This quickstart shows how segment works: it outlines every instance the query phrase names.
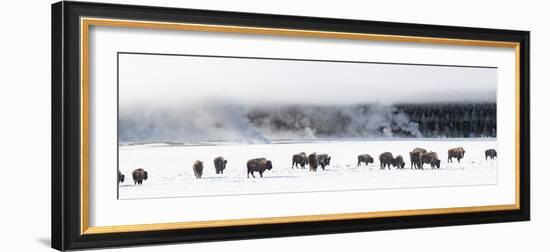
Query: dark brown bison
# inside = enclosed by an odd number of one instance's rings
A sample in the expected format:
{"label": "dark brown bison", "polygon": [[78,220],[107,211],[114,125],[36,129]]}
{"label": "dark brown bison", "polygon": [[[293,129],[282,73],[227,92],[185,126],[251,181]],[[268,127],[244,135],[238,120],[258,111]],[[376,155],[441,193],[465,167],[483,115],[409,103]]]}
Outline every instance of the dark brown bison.
{"label": "dark brown bison", "polygon": [[417,151],[413,151],[409,153],[410,155],[411,169],[418,169],[420,166],[420,157],[422,154],[422,152]]}
{"label": "dark brown bison", "polygon": [[120,172],[120,170],[117,170],[117,179],[118,183],[123,183],[125,178],[125,175]]}
{"label": "dark brown bison", "polygon": [[220,156],[221,157],[216,157],[213,162],[214,162],[214,166],[215,168],[216,174],[223,174],[224,169],[225,170],[227,162],[224,158]]}
{"label": "dark brown bison", "polygon": [[429,153],[425,153],[421,154],[420,159],[420,169],[423,169],[423,165],[426,164],[430,164],[430,165],[432,169],[439,168],[440,168],[440,161],[438,158],[437,153],[433,152],[427,152]]}
{"label": "dark brown bison", "polygon": [[464,159],[465,150],[461,147],[456,147],[458,148],[453,148],[448,150],[448,162],[451,162],[452,164],[452,158],[456,158],[460,164],[460,161],[463,157]]}
{"label": "dark brown bison", "polygon": [[380,154],[379,158],[380,162],[380,169],[385,169],[386,165],[388,168],[389,169],[391,169],[391,166],[394,165],[395,160],[392,153],[388,152],[383,152],[385,153]]}
{"label": "dark brown bison", "polygon": [[272,163],[271,161],[266,159],[267,158],[255,158],[257,159],[252,159],[247,162],[247,177],[248,179],[250,174],[255,179],[254,172],[259,172],[261,178],[262,177],[265,170],[271,170],[272,168]]}
{"label": "dark brown bison", "polygon": [[132,172],[132,176],[134,181],[134,184],[138,184],[141,185],[143,181],[148,179],[148,174],[144,169],[140,168],[138,168]]}
{"label": "dark brown bison", "polygon": [[317,155],[314,151],[314,153],[311,153],[308,157],[308,162],[310,169],[308,170],[313,171],[317,171],[317,168],[319,164]]}
{"label": "dark brown bison", "polygon": [[492,161],[496,156],[497,158],[497,153],[495,149],[489,149],[485,151],[485,155],[486,161],[488,157],[490,157]]}
{"label": "dark brown bison", "polygon": [[414,148],[412,152],[414,152],[427,153],[427,150],[423,148],[419,147],[415,147],[417,148]]}
{"label": "dark brown bison", "polygon": [[324,171],[325,167],[330,165],[331,158],[332,157],[327,154],[322,154],[318,155],[318,162],[320,166],[321,166]]}
{"label": "dark brown bison", "polygon": [[193,165],[193,169],[195,177],[198,179],[200,179],[202,176],[204,165],[203,167],[203,162],[199,160],[196,160]]}
{"label": "dark brown bison", "polygon": [[358,160],[357,167],[358,167],[363,163],[368,166],[369,163],[374,163],[373,157],[368,154],[361,154],[363,155],[358,155]]}
{"label": "dark brown bison", "polygon": [[296,167],[297,169],[299,164],[303,170],[308,163],[308,158],[305,152],[301,152],[297,154],[295,154],[293,155],[292,160],[292,170],[296,164]]}
{"label": "dark brown bison", "polygon": [[401,155],[397,155],[399,156],[396,156],[393,163],[394,167],[397,167],[399,169],[403,169],[405,167],[405,163],[402,156]]}

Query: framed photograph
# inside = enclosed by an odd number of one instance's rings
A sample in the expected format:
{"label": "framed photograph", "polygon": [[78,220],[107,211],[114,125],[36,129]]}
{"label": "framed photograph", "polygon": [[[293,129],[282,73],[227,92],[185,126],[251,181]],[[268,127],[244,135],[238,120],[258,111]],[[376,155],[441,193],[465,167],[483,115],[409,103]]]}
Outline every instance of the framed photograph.
{"label": "framed photograph", "polygon": [[291,16],[76,2],[61,2],[52,5],[52,247],[60,250],[148,244],[258,238],[518,221],[530,220],[529,170],[529,31],[520,31]]}

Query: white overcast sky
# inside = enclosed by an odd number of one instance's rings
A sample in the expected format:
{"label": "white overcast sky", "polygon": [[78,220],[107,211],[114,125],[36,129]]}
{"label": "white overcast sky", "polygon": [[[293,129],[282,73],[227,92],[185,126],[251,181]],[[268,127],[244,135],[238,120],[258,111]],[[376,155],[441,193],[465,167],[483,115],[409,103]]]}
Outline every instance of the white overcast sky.
{"label": "white overcast sky", "polygon": [[196,103],[229,102],[247,104],[346,104],[379,102],[384,103],[448,102],[473,101],[496,101],[497,69],[489,68],[426,66],[386,64],[324,62],[281,60],[247,59],[178,56],[119,54],[119,99],[121,108],[130,107],[134,105],[157,105],[170,104],[183,105]]}

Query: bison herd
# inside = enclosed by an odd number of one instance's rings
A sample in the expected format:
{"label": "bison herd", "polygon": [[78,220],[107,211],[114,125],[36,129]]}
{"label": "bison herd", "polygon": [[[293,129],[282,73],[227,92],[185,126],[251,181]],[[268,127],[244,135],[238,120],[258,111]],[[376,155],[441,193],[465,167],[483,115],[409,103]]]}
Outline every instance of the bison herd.
{"label": "bison herd", "polygon": [[[319,166],[323,170],[330,165],[331,157],[327,154],[318,154],[314,152],[308,155],[303,151],[292,156],[292,169],[297,168],[305,169],[306,165],[309,166],[309,172],[316,172]],[[424,148],[416,147],[409,153],[411,168],[412,170],[423,169],[424,165],[429,165],[431,169],[439,169],[441,162],[436,152],[428,151]],[[273,168],[273,162],[265,158],[255,158],[247,161],[246,165],[247,169],[247,179],[251,174],[253,178],[256,171],[262,178],[264,172]],[[393,167],[399,169],[404,169],[405,163],[402,155],[393,156],[392,152],[384,152],[379,155],[380,169],[382,170]],[[454,158],[459,162],[463,159],[466,151],[461,147],[448,149],[447,162],[452,163]],[[132,177],[135,185],[141,185],[148,177],[148,173],[142,168],[138,168],[132,172]],[[222,174],[226,167],[228,161],[222,157],[218,156],[213,161],[216,174]],[[372,156],[368,154],[361,154],[357,156],[357,166],[374,164],[374,160]],[[194,174],[197,179],[201,179],[204,169],[204,163],[200,160],[196,160],[192,166]],[[497,157],[497,153],[495,149],[487,149],[485,152],[485,160],[489,158],[492,160]],[[117,174],[117,179],[118,183],[123,183],[126,177],[118,169]]]}

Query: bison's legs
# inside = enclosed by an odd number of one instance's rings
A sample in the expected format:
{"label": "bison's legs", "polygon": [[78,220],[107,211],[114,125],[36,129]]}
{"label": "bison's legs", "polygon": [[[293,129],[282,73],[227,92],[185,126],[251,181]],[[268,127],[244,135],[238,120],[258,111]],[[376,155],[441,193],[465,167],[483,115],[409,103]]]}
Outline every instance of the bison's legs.
{"label": "bison's legs", "polygon": [[258,172],[260,173],[260,177],[263,177],[263,172]]}

